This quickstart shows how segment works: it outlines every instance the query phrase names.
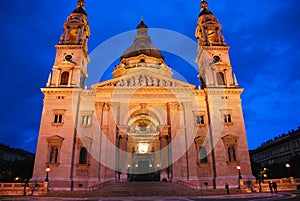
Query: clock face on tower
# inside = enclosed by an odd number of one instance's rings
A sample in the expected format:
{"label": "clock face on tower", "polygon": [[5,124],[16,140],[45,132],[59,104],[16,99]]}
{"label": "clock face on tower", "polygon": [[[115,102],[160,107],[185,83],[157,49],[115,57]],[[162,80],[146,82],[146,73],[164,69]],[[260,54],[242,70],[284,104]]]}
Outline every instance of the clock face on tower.
{"label": "clock face on tower", "polygon": [[72,59],[72,55],[68,54],[65,56],[65,60],[67,61],[71,61]]}
{"label": "clock face on tower", "polygon": [[216,63],[221,61],[221,60],[220,56],[216,55],[214,55],[213,58],[213,62]]}

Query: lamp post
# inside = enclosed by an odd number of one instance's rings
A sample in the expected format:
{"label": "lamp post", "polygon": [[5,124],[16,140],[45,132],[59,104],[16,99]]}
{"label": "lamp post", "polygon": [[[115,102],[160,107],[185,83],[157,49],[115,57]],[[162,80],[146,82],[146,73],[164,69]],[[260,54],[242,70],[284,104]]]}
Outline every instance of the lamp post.
{"label": "lamp post", "polygon": [[238,174],[238,189],[240,189],[240,182],[242,178],[241,173],[240,169],[241,171],[241,166],[239,165],[237,166]]}
{"label": "lamp post", "polygon": [[288,174],[288,177],[290,177],[290,167],[291,167],[289,163],[288,163],[284,165],[286,166],[286,167],[288,171],[287,170]]}
{"label": "lamp post", "polygon": [[285,165],[288,171],[287,170],[288,174],[289,181],[291,184],[291,177],[290,179],[291,176],[290,171],[290,167],[291,167],[289,163],[288,163]]}
{"label": "lamp post", "polygon": [[45,180],[46,186],[47,191],[49,191],[49,175],[50,169],[48,166],[46,169],[46,176]]}
{"label": "lamp post", "polygon": [[46,175],[45,182],[49,182],[49,176],[50,168],[48,166],[46,169]]}

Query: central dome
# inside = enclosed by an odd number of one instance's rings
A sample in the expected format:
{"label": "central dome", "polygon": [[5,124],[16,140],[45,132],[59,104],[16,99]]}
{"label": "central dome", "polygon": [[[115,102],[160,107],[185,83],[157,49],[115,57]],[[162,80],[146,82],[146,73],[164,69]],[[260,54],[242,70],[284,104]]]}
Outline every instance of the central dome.
{"label": "central dome", "polygon": [[144,23],[143,19],[137,27],[137,35],[135,36],[133,44],[128,48],[126,49],[121,57],[121,59],[126,58],[135,57],[143,54],[147,56],[156,58],[160,59],[164,59],[164,58],[160,51],[153,45],[150,37],[148,34],[148,26]]}

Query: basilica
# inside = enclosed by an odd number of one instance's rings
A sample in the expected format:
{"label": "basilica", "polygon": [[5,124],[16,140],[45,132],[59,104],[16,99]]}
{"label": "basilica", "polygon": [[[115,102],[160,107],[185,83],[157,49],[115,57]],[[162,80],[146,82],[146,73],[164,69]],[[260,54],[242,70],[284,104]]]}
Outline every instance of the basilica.
{"label": "basilica", "polygon": [[161,51],[153,45],[147,24],[142,19],[136,28],[136,33],[131,46],[125,49],[113,71],[113,78],[93,84],[90,88],[86,87],[89,68],[88,42],[90,31],[84,0],[79,0],[76,8],[68,17],[64,25],[64,31],[56,47],[55,61],[45,88],[41,89],[44,99],[32,182],[39,183],[49,182],[49,189],[71,191],[92,189],[105,182],[166,181],[187,185],[194,188],[223,188],[226,183],[233,187],[239,187],[252,179],[249,155],[240,96],[243,91],[239,86],[230,62],[229,49],[222,34],[222,26],[210,9],[206,1],[202,0],[201,9],[195,29],[195,39],[198,45],[198,55],[195,59],[198,69],[200,87],[174,78],[172,68],[167,64]]}

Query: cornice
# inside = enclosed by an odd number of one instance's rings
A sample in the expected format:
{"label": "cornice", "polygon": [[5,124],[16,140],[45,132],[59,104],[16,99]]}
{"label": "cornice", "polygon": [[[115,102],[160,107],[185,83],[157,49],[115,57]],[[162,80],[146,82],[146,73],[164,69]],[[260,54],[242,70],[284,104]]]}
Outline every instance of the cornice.
{"label": "cornice", "polygon": [[84,50],[85,49],[85,45],[68,45],[64,44],[62,45],[55,45],[55,48],[60,49],[80,49]]}
{"label": "cornice", "polygon": [[49,94],[68,94],[81,93],[86,95],[90,95],[94,94],[94,91],[92,90],[86,90],[79,88],[53,88],[49,87],[51,88],[42,88],[40,89],[44,95]]}
{"label": "cornice", "polygon": [[203,90],[206,92],[204,93],[209,94],[240,94],[245,90],[242,88],[207,88]]}
{"label": "cornice", "polygon": [[230,46],[202,46],[200,47],[207,51],[208,50],[224,50],[228,51],[230,48]]}

